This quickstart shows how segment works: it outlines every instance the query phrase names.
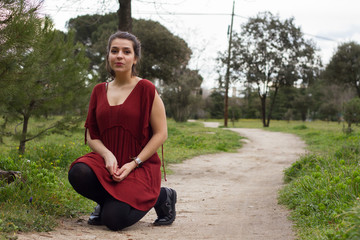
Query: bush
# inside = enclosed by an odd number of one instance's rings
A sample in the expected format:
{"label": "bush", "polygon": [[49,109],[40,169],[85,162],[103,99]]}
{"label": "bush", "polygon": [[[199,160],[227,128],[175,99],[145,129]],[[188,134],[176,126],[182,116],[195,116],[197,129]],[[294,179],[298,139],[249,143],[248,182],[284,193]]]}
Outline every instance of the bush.
{"label": "bush", "polygon": [[297,130],[303,130],[307,129],[307,126],[305,125],[300,125],[296,126],[292,129]]}
{"label": "bush", "polygon": [[344,118],[345,120],[348,124],[348,129],[345,131],[348,133],[352,132],[351,124],[358,124],[360,121],[360,98],[354,98],[348,102],[344,104]]}
{"label": "bush", "polygon": [[51,143],[45,144],[37,143],[29,144],[29,151],[24,155],[18,155],[16,149],[0,155],[0,169],[7,170],[21,171],[21,178],[16,179],[13,183],[9,184],[0,181],[0,207],[1,211],[0,220],[0,228],[2,232],[23,231],[28,231],[32,230],[41,231],[50,231],[56,224],[56,218],[62,216],[68,217],[90,211],[92,207],[93,203],[77,194],[72,188],[68,182],[67,177],[67,171],[71,162],[88,151],[87,146],[71,142],[59,144]]}

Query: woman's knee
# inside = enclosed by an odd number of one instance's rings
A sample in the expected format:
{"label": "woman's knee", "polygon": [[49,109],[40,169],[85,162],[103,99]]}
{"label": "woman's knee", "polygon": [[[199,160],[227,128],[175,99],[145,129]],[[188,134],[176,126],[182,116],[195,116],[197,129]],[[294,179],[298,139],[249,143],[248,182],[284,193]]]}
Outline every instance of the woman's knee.
{"label": "woman's knee", "polygon": [[88,177],[94,174],[89,166],[84,163],[75,163],[71,168],[68,173],[68,179],[71,185],[78,185],[80,184],[85,180],[90,178]]}
{"label": "woman's knee", "polygon": [[110,229],[114,231],[118,231],[130,226],[134,224],[140,220],[147,212],[142,212],[134,209],[129,205],[125,203],[112,198],[107,200],[104,205],[102,210],[101,217],[102,223]]}
{"label": "woman's knee", "polygon": [[110,229],[110,230],[117,231],[121,230],[132,225],[129,221],[128,219],[128,215],[123,213],[124,212],[111,211],[105,212],[107,213],[102,212],[101,219],[102,219],[102,223]]}

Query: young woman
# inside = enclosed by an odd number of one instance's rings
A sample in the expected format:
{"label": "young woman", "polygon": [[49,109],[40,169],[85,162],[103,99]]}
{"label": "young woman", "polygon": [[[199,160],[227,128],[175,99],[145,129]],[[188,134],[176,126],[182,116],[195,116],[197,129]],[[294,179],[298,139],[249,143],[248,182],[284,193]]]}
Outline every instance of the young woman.
{"label": "young woman", "polygon": [[153,225],[171,225],[176,215],[175,206],[177,195],[175,190],[161,187],[161,161],[156,151],[164,142],[167,138],[167,125],[164,105],[151,82],[136,76],[136,65],[140,62],[141,44],[135,36],[126,32],[117,32],[110,36],[107,48],[106,67],[112,77],[113,81],[96,85],[92,92],[85,126],[86,130],[85,140],[93,151],[79,158],[72,163],[69,172],[69,182],[78,193],[98,203],[88,222],[94,225],[105,224],[110,230],[120,230],[136,223],[154,206],[158,217]]}

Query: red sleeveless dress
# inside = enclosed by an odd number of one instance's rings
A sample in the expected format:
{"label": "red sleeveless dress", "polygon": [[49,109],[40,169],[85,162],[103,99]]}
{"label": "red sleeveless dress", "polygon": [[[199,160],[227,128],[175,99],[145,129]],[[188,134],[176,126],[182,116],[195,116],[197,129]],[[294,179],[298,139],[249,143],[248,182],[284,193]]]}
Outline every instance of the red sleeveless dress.
{"label": "red sleeveless dress", "polygon": [[[114,155],[117,159],[119,167],[129,162],[141,152],[152,136],[152,129],[150,125],[150,116],[155,94],[155,86],[148,80],[142,79],[137,84],[122,105],[110,106],[107,97],[107,92],[106,83],[101,83],[95,86],[92,92],[85,126],[89,131],[91,139],[99,139]],[[143,211],[147,211],[154,206],[160,193],[161,179],[161,161],[157,153],[156,153],[143,163],[141,167],[134,169],[123,181],[119,182],[113,181],[109,173],[105,167],[104,159],[97,153],[91,152],[77,159],[72,163],[71,167],[76,163],[82,162],[88,165],[94,172],[102,185],[114,198],[126,203],[139,210]]]}

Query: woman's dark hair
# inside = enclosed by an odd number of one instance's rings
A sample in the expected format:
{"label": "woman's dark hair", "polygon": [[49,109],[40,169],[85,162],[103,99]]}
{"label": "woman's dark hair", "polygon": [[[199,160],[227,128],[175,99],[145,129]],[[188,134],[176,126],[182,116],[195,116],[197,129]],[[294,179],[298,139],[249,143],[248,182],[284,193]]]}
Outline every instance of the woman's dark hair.
{"label": "woman's dark hair", "polygon": [[[108,58],[109,56],[111,44],[114,39],[124,39],[132,41],[133,45],[133,49],[137,60],[137,64],[139,64],[141,57],[141,44],[139,40],[138,40],[136,36],[130,33],[121,31],[118,31],[110,36],[108,42],[107,48],[106,63],[106,70],[111,74],[112,78],[115,78],[115,72],[111,69]],[[136,66],[137,65],[133,64],[132,69],[131,75],[135,76],[137,75]]]}

